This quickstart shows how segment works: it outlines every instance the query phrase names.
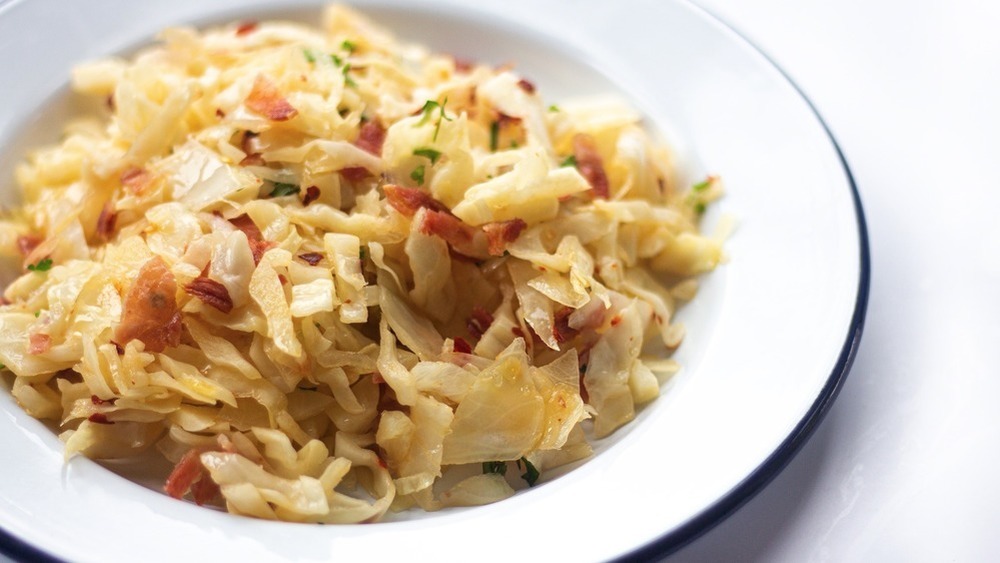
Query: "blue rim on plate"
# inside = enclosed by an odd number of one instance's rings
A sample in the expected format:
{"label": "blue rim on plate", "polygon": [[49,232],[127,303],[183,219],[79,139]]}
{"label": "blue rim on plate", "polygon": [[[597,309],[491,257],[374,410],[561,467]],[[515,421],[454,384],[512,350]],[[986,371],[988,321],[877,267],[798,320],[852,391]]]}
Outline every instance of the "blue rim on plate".
{"label": "blue rim on plate", "polygon": [[[748,47],[763,57],[771,67],[775,69],[805,103],[825,133],[841,164],[853,201],[858,234],[859,272],[855,305],[848,330],[836,362],[820,393],[804,416],[775,450],[750,474],[713,504],[683,524],[665,533],[653,541],[619,557],[621,561],[661,559],[677,551],[717,525],[751,499],[779,474],[811,436],[833,403],[845,381],[857,352],[862,335],[868,301],[871,269],[868,234],[863,208],[857,186],[842,150],[829,128],[810,99],[780,66],[742,33],[703,7],[693,4],[703,14],[729,30]],[[33,561],[48,562],[61,560],[0,528],[0,554],[17,561]],[[13,0],[0,0],[1,7]]]}

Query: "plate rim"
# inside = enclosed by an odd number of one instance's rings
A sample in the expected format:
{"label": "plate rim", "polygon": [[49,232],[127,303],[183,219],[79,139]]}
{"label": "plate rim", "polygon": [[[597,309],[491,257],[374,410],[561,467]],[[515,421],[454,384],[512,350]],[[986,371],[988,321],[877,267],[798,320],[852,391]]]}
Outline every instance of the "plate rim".
{"label": "plate rim", "polygon": [[[681,0],[729,32],[738,41],[761,57],[794,91],[805,104],[825,134],[838,159],[851,195],[857,228],[859,268],[855,304],[845,338],[836,361],[819,394],[804,415],[785,438],[771,454],[735,486],[710,505],[679,526],[666,532],[649,542],[614,558],[615,561],[645,561],[661,559],[678,551],[715,527],[752,499],[779,475],[814,433],[836,399],[851,369],[861,341],[869,300],[871,265],[868,229],[860,194],[849,164],[837,139],[811,99],[787,72],[766,52],[746,35],[726,20],[694,0]],[[59,562],[63,560],[20,538],[0,526],[0,554],[16,561]],[[15,4],[18,0],[0,0],[0,10],[11,4]]]}
{"label": "plate rim", "polygon": [[725,520],[753,498],[778,476],[808,441],[824,418],[841,390],[851,369],[859,347],[865,322],[870,289],[871,260],[868,227],[857,183],[844,153],[834,134],[811,99],[783,67],[763,49],[740,30],[695,0],[683,0],[688,4],[729,31],[739,41],[762,57],[794,91],[805,104],[824,132],[837,156],[851,195],[857,225],[859,266],[856,301],[845,339],[833,368],[817,398],[789,434],[767,458],[735,486],[713,503],[684,523],[642,546],[617,557],[613,561],[652,561],[671,555],[711,530]]}

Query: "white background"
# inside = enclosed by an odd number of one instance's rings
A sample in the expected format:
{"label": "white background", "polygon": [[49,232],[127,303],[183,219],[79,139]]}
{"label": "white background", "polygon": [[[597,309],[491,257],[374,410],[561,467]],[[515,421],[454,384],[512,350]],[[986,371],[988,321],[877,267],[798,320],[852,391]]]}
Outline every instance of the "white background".
{"label": "white background", "polygon": [[873,272],[867,321],[860,351],[840,395],[813,437],[775,480],[733,516],[670,558],[669,562],[706,561],[991,561],[1000,556],[1000,289],[1000,3],[987,0],[932,1],[868,0],[699,0],[701,4],[740,31],[776,61],[810,97],[840,143],[857,181],[870,231]]}
{"label": "white background", "polygon": [[1000,369],[1000,179],[1000,1],[821,0],[701,0],[701,4],[741,31],[783,67],[813,101],[839,141],[857,180],[870,228],[873,269],[868,317],[860,353],[839,397],[811,440],[769,486],[726,521],[671,557],[668,561],[988,561],[1000,556]]}

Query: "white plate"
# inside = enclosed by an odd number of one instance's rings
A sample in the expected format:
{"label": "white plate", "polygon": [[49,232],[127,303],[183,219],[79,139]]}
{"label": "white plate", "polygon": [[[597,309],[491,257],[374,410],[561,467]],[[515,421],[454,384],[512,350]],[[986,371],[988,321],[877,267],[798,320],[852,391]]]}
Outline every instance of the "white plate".
{"label": "white plate", "polygon": [[[727,246],[732,261],[706,278],[698,299],[682,311],[689,337],[675,356],[685,367],[634,423],[600,445],[600,453],[578,469],[495,505],[367,526],[315,526],[257,521],[202,509],[140,487],[83,458],[63,464],[62,446],[51,432],[22,412],[7,393],[0,393],[0,547],[15,557],[47,555],[77,561],[152,560],[410,560],[421,553],[439,560],[602,560],[629,555],[650,557],[670,551],[722,519],[770,480],[804,441],[833,398],[848,369],[861,332],[868,285],[867,245],[860,206],[848,170],[823,124],[795,87],[763,56],[726,26],[687,2],[582,2],[570,0],[426,0],[358,1],[354,3],[402,36],[454,54],[496,62],[514,61],[552,102],[573,95],[615,91],[624,93],[673,144],[690,180],[710,171],[724,175],[729,192],[720,207],[739,218],[739,227]],[[75,106],[64,90],[71,65],[84,59],[125,50],[145,42],[166,25],[281,15],[315,19],[320,10],[293,1],[199,0],[115,1],[10,0],[0,4],[0,169],[6,203],[14,200],[9,171],[28,146],[57,138],[56,123]],[[710,211],[708,225],[718,220],[719,210]]]}

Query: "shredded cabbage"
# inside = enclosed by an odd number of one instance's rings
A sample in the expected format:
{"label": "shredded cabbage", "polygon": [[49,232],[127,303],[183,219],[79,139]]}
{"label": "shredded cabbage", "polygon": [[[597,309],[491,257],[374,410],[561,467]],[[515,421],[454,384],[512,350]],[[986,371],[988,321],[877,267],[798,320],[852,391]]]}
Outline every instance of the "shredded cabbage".
{"label": "shredded cabbage", "polygon": [[103,459],[131,458],[152,447],[177,466],[166,479],[165,492],[258,518],[327,523],[374,522],[391,510],[477,505],[505,499],[549,469],[589,457],[591,439],[605,437],[629,421],[679,367],[662,349],[679,346],[685,330],[671,319],[680,303],[695,297],[697,275],[710,271],[724,258],[720,238],[701,236],[697,227],[704,208],[723,193],[717,176],[683,189],[673,175],[670,154],[644,131],[636,111],[608,99],[546,104],[535,86],[511,69],[464,63],[405,44],[347,7],[327,7],[320,30],[286,22],[246,23],[205,30],[174,28],[130,60],[111,58],[84,64],[72,73],[75,91],[108,100],[108,113],[69,124],[60,144],[38,150],[16,169],[24,205],[0,221],[0,254],[22,262],[22,274],[6,287],[0,307],[0,357],[13,397],[30,415],[59,425],[68,453]]}

